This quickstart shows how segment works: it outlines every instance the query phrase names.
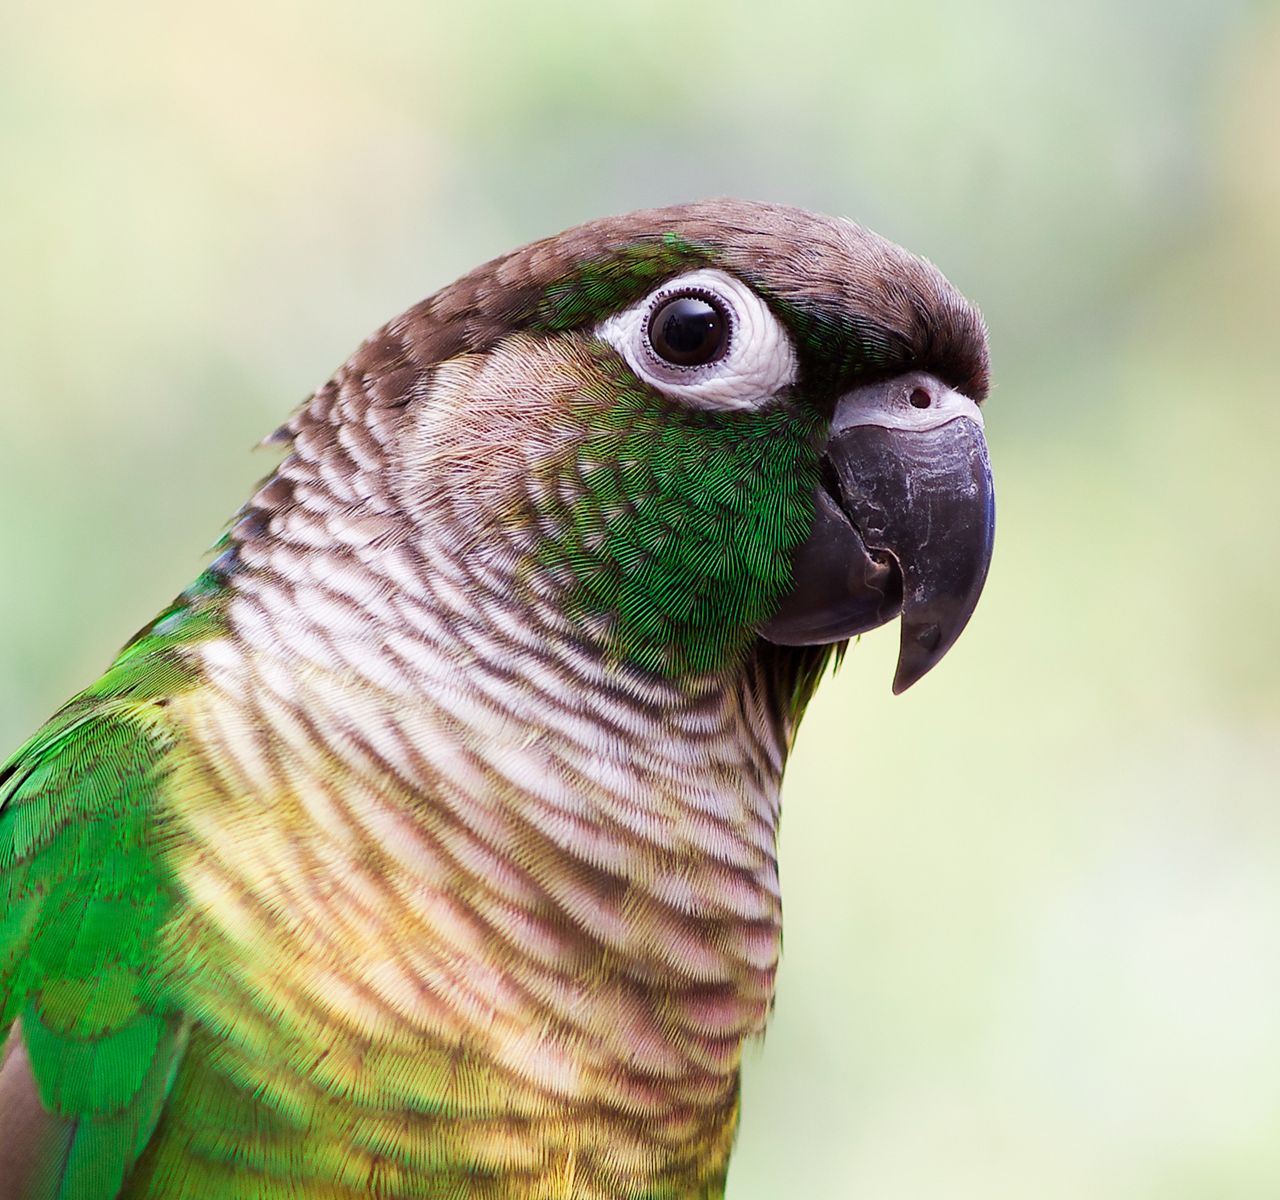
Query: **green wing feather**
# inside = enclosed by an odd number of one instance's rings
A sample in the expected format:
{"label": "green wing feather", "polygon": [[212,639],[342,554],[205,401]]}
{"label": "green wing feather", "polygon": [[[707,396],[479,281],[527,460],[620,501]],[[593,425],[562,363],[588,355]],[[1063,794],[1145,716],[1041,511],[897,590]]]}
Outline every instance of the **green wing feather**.
{"label": "green wing feather", "polygon": [[21,1037],[46,1119],[40,1123],[39,1144],[30,1149],[31,1175],[16,1192],[29,1200],[111,1200],[151,1136],[184,1048],[186,1029],[181,1016],[168,1005],[153,975],[158,934],[172,900],[153,850],[155,799],[181,746],[165,714],[168,697],[197,682],[183,659],[182,648],[221,631],[215,581],[208,575],[132,642],[102,679],[63,708],[0,771],[0,1043],[10,1034]]}

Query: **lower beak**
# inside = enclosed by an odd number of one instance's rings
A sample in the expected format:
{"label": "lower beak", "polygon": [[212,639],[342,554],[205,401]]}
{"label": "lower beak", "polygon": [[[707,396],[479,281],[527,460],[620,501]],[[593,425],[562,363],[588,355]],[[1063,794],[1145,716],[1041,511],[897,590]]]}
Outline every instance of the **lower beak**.
{"label": "lower beak", "polygon": [[989,567],[994,537],[994,494],[981,414],[976,404],[926,373],[914,372],[849,392],[836,404],[810,536],[795,552],[792,590],[760,632],[767,640],[786,645],[811,645],[841,641],[902,615],[900,650],[893,691],[900,694],[937,664],[962,633],[979,599]]}

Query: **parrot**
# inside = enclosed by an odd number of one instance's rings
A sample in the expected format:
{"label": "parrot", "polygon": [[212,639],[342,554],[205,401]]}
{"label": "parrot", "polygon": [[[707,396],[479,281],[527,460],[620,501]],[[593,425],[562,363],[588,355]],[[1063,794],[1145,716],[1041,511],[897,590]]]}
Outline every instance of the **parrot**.
{"label": "parrot", "polygon": [[850,221],[768,203],[718,198],[598,219],[495,258],[386,323],[268,439],[280,462],[231,521],[195,581],[128,643],[103,676],[61,708],[0,769],[0,1200],[711,1200],[723,1197],[739,1118],[742,1053],[771,1015],[781,943],[777,840],[783,770],[810,697],[862,632],[900,621],[895,693],[915,684],[954,644],[976,607],[992,559],[994,494],[982,412],[991,370],[982,315],[932,264]]}

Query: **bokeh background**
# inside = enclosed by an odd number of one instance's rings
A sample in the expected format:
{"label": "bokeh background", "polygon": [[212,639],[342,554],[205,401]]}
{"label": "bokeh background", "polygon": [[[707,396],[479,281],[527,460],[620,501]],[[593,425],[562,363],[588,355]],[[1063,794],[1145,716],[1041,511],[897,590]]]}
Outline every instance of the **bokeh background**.
{"label": "bokeh background", "polygon": [[744,1121],[730,1198],[1263,1198],[1280,1190],[1280,11],[1232,0],[833,4],[830,0],[630,4],[229,1],[213,6],[5,1],[0,22],[0,740],[12,747],[201,568],[201,552],[272,460],[247,452],[381,321],[492,254],[597,214],[708,195],[740,194],[848,214],[932,258],[986,310],[998,381],[987,410],[1001,513],[995,565],[972,627],[942,667],[903,699],[889,695],[895,632],[867,636],[811,710],[788,781],[781,849],[789,926],[775,1022],[746,1070]]}

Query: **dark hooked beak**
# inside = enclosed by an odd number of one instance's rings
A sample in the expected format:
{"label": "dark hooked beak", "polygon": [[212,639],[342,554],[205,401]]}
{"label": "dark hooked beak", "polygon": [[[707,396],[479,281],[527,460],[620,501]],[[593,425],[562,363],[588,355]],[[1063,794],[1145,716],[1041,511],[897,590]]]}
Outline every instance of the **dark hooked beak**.
{"label": "dark hooked beak", "polygon": [[900,652],[892,690],[900,694],[937,664],[958,638],[976,607],[990,564],[994,532],[994,493],[981,415],[975,403],[924,372],[914,372],[846,393],[837,403],[824,459],[813,528],[794,556],[793,589],[761,631],[766,640],[785,645],[811,645],[841,641],[902,615]]}

